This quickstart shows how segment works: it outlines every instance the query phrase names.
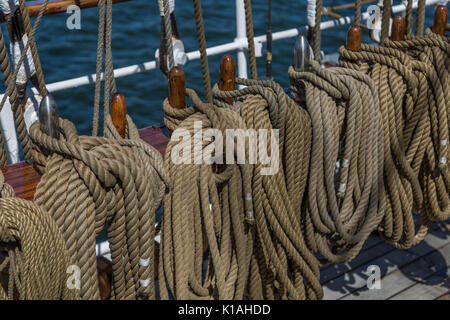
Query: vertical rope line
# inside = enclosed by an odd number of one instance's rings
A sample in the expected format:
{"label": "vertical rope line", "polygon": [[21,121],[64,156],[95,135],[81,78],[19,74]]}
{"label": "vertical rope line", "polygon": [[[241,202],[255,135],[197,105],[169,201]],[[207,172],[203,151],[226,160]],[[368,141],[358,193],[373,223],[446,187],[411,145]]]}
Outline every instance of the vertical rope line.
{"label": "vertical rope line", "polygon": [[416,20],[416,24],[415,35],[418,36],[422,36],[424,31],[425,18],[426,8],[426,0],[418,0],[418,4]]}
{"label": "vertical rope line", "polygon": [[361,24],[361,15],[362,5],[361,0],[356,0],[355,3],[355,11],[354,24],[358,26],[362,25]]}
{"label": "vertical rope line", "polygon": [[[36,44],[34,36],[34,32],[32,32],[32,28],[29,15],[28,9],[26,5],[26,0],[21,0],[19,8],[23,19],[26,33],[28,38],[28,43],[29,41],[36,72],[39,87],[39,91],[42,96],[45,96],[48,92],[46,88],[44,76]],[[46,0],[41,9],[47,7],[48,0]]]}
{"label": "vertical rope line", "polygon": [[198,44],[200,52],[201,60],[201,66],[206,100],[210,103],[212,102],[212,97],[210,76],[208,63],[208,59],[206,49],[206,41],[205,34],[201,4],[201,0],[193,0],[196,25],[196,27]]}
{"label": "vertical rope line", "polygon": [[104,105],[104,127],[106,124],[106,116],[109,112],[110,98],[111,94],[116,93],[116,85],[114,75],[114,70],[112,58],[112,51],[111,47],[112,37],[112,0],[107,0],[106,5],[107,5],[106,10],[105,38],[105,82]]}
{"label": "vertical rope line", "polygon": [[[31,142],[28,135],[24,118],[24,110],[18,107],[17,90],[15,83],[16,81],[17,75],[21,67],[30,46],[33,42],[35,33],[40,23],[49,0],[45,0],[40,9],[34,25],[28,34],[28,40],[22,52],[13,74],[11,76],[11,68],[9,58],[7,59],[3,58],[1,63],[3,78],[7,86],[5,93],[0,104],[0,110],[2,109],[8,97],[10,97],[11,106],[14,114],[15,125],[19,134],[19,139],[21,143],[26,161],[32,159],[31,152]],[[45,83],[43,77],[43,73],[40,80],[38,75],[38,81],[41,87],[41,93],[46,94]],[[36,72],[38,69],[36,65],[37,49],[32,53],[35,62]],[[24,5],[25,1],[24,1],[19,4]],[[5,45],[4,49],[0,49],[1,50],[7,50]],[[26,24],[25,19],[23,24]]]}
{"label": "vertical rope line", "polygon": [[169,71],[173,68],[174,64],[173,50],[172,37],[171,21],[170,17],[170,13],[169,0],[161,0],[163,1],[164,11],[164,21],[166,37],[166,44],[169,61],[168,70]]}
{"label": "vertical rope line", "polygon": [[408,0],[406,10],[406,35],[411,37],[412,33],[413,18],[412,15],[413,10],[412,8],[413,4],[413,0]]}
{"label": "vertical rope line", "polygon": [[391,4],[391,0],[384,0],[383,3],[382,21],[381,40],[380,42],[383,43],[389,36],[389,32],[391,13],[391,9],[392,11]]}
{"label": "vertical rope line", "polygon": [[[18,101],[17,98],[17,90],[15,84],[12,82],[10,77],[11,73],[10,61],[8,56],[7,51],[6,45],[4,41],[3,34],[0,27],[0,59],[2,75],[5,85],[7,89],[11,88],[12,92],[10,96],[10,99],[12,110],[16,109]],[[0,134],[1,141],[0,146],[2,148],[0,151],[0,165],[6,165],[7,161],[3,138],[2,134]],[[3,105],[0,106],[0,112],[2,109]]]}
{"label": "vertical rope line", "polygon": [[98,0],[99,16],[98,38],[97,45],[97,52],[96,75],[95,91],[94,104],[93,123],[92,132],[92,136],[98,136],[99,111],[100,105],[101,81],[101,75],[103,60],[104,39],[105,9],[105,0]]}
{"label": "vertical rope line", "polygon": [[321,37],[321,32],[320,28],[321,22],[322,4],[322,0],[317,0],[316,3],[315,20],[315,24],[313,30],[314,37],[313,42],[313,44],[314,60],[320,63],[320,59]]}
{"label": "vertical rope line", "polygon": [[252,17],[251,0],[244,0],[245,8],[246,23],[247,41],[248,41],[249,57],[250,64],[251,78],[256,80],[258,78],[257,73],[257,68],[255,51],[254,38],[254,34]]}

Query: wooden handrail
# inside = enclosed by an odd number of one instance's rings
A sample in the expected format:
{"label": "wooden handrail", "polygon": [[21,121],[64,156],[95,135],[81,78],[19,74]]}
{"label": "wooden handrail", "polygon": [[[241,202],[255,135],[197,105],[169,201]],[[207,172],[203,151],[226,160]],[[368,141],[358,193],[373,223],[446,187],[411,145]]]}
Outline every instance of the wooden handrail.
{"label": "wooden handrail", "polygon": [[[46,10],[44,11],[44,15],[54,14],[64,12],[66,12],[68,7],[71,5],[77,5],[80,9],[84,9],[94,7],[96,7],[98,3],[98,0],[59,0],[57,1],[49,1]],[[38,3],[34,3],[27,6],[29,13],[30,17],[34,17],[37,16],[42,6],[43,2],[41,1]],[[0,23],[5,22],[5,18],[3,13],[0,13]],[[113,0],[113,3],[118,3],[122,2],[131,1],[132,0]]]}

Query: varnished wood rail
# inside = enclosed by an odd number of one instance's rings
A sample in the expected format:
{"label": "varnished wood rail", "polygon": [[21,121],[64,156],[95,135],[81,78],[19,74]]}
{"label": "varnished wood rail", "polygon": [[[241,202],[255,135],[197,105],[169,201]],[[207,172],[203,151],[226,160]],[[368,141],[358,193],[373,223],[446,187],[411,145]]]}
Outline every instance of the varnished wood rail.
{"label": "varnished wood rail", "polygon": [[[45,11],[44,10],[44,15],[54,14],[64,12],[66,12],[68,7],[72,5],[77,5],[80,9],[84,9],[94,7],[98,5],[98,0],[61,0],[57,1],[49,1]],[[33,17],[37,16],[42,6],[43,1],[39,1],[41,2],[31,4],[27,6],[30,16]],[[132,0],[113,0],[113,3],[118,3],[122,2],[131,1]],[[3,13],[0,13],[0,22],[4,22],[5,20]]]}

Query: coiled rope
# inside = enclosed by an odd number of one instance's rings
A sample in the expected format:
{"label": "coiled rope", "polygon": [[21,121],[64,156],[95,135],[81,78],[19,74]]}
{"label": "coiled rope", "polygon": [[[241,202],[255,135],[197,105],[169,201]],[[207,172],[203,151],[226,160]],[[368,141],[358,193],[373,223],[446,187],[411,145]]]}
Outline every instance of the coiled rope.
{"label": "coiled rope", "polygon": [[420,174],[421,183],[424,193],[424,209],[432,220],[446,220],[450,215],[450,173],[448,169],[449,149],[448,145],[450,117],[449,107],[450,103],[450,44],[447,36],[440,36],[427,29],[424,36],[409,37],[404,41],[388,41],[384,44],[389,47],[408,51],[414,55],[429,68],[427,73],[428,87],[426,91],[428,111],[428,139],[426,149],[426,155],[423,162]]}
{"label": "coiled rope", "polygon": [[[225,129],[245,129],[245,124],[234,112],[214,107],[210,104],[202,103],[194,91],[187,89],[186,92],[193,102],[195,107],[180,109],[173,108],[166,99],[164,103],[165,123],[169,130],[175,131],[167,147],[165,158],[165,168],[171,182],[170,188],[164,200],[164,215],[162,220],[159,275],[161,298],[166,300],[170,294],[176,299],[242,299],[247,281],[253,244],[253,214],[251,192],[251,168],[249,164],[233,165],[214,164],[214,158],[203,162],[202,153],[210,154],[215,143],[222,146],[222,151],[213,157],[222,157],[230,152],[234,160],[236,150],[224,150],[222,141],[209,142],[201,139],[191,146],[196,130],[220,129],[226,135]],[[209,247],[206,272],[203,272],[203,252]],[[193,138],[179,143],[174,137],[180,138],[179,132]],[[173,156],[181,156],[180,161],[173,161]]]}
{"label": "coiled rope", "polygon": [[253,24],[252,13],[251,0],[244,0],[245,11],[246,27],[246,31],[248,44],[249,56],[251,76],[251,78],[255,80],[258,79],[257,70],[256,55],[255,51],[254,36]]}
{"label": "coiled rope", "polygon": [[[238,99],[231,108],[241,116],[247,127],[256,130],[266,129],[271,135],[267,149],[271,157],[277,157],[278,171],[262,174],[263,164],[257,163],[253,171],[252,185],[256,231],[249,283],[248,296],[252,299],[321,299],[323,293],[319,280],[319,265],[317,260],[308,248],[301,230],[300,210],[306,188],[311,140],[311,126],[308,114],[287,96],[279,85],[272,81],[236,79],[236,83],[247,86],[243,89],[232,91],[219,91],[216,86],[214,92],[216,98],[224,101],[230,98]],[[279,129],[279,138],[274,140],[272,129]],[[271,148],[276,142],[279,146],[279,153],[274,152]],[[259,153],[264,145],[259,142]],[[222,101],[221,106],[228,106]]]}
{"label": "coiled rope", "polygon": [[94,104],[93,123],[92,136],[97,136],[98,134],[101,81],[101,73],[103,61],[103,54],[105,57],[105,74],[104,97],[104,125],[106,128],[106,116],[109,112],[110,96],[112,93],[116,92],[116,85],[114,75],[114,69],[112,59],[111,41],[112,25],[112,0],[101,0],[98,2],[99,12],[99,23],[98,34],[97,53],[96,76]]}
{"label": "coiled rope", "polygon": [[[60,119],[61,139],[55,139],[48,136],[41,131],[36,121],[30,128],[30,135],[35,145],[35,160],[44,173],[36,190],[35,201],[49,212],[62,232],[73,263],[80,267],[82,279],[79,294],[82,299],[98,299],[99,295],[96,262],[95,239],[107,224],[113,269],[113,278],[112,299],[150,299],[155,297],[153,260],[154,256],[155,212],[160,206],[166,185],[166,180],[161,155],[149,145],[137,139],[137,130],[128,117],[128,139],[77,136],[75,128],[69,121]],[[106,135],[114,131],[108,116]]]}
{"label": "coiled rope", "polygon": [[334,68],[322,69],[317,62],[311,62],[312,72],[297,72],[290,66],[289,71],[293,91],[298,97],[306,96],[305,106],[311,118],[312,126],[312,148],[307,191],[307,199],[302,215],[302,229],[305,234],[309,248],[315,252],[319,252],[324,258],[335,263],[344,263],[354,258],[371,232],[376,229],[383,216],[385,204],[382,174],[383,170],[383,157],[381,113],[377,90],[370,78],[361,73],[342,68]]}
{"label": "coiled rope", "polygon": [[[448,215],[448,174],[443,164],[438,161],[448,157],[448,150],[438,141],[448,139],[448,105],[437,73],[431,65],[415,59],[402,51],[390,48],[372,46],[363,44],[360,52],[353,52],[341,47],[339,51],[341,56],[341,65],[368,73],[375,82],[378,88],[383,116],[385,155],[385,186],[387,203],[385,217],[379,229],[384,238],[399,248],[408,248],[422,240],[427,232],[429,220]],[[416,231],[412,210],[422,213],[420,227]],[[430,187],[424,195],[423,175],[431,182],[439,184],[439,187]],[[440,201],[444,214],[432,213],[424,207],[432,205],[436,210]],[[393,42],[386,39],[384,42],[396,46],[400,41]],[[429,164],[428,170],[424,170],[423,161]]]}
{"label": "coiled rope", "polygon": [[0,250],[7,250],[7,255],[0,264],[0,272],[6,273],[8,277],[8,284],[4,291],[0,287],[0,299],[22,299],[49,299],[53,300],[66,299],[77,299],[76,291],[71,289],[68,285],[69,280],[67,271],[70,264],[69,256],[62,236],[56,224],[49,214],[40,207],[29,201],[14,197],[14,192],[11,186],[5,183],[3,175],[0,171]]}

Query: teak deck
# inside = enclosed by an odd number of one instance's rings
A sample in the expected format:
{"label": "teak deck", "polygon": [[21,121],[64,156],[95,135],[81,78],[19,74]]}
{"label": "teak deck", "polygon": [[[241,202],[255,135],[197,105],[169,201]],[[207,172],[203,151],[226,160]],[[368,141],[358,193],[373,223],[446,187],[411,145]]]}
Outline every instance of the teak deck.
{"label": "teak deck", "polygon": [[[342,265],[329,264],[321,268],[321,282],[324,288],[324,299],[439,299],[450,300],[450,221],[431,224],[428,236],[419,244],[407,250],[400,250],[388,244],[376,235],[371,235],[360,253],[352,262]],[[31,164],[21,163],[1,168],[7,181],[14,189],[18,197],[32,200],[35,189],[39,181],[40,177]],[[164,134],[162,128],[149,127],[139,131],[141,138],[154,147],[163,155],[169,138]],[[367,289],[368,267],[373,265],[378,266],[381,272],[381,289]]]}
{"label": "teak deck", "polygon": [[[430,224],[429,233],[421,243],[407,250],[400,250],[389,244],[376,235],[371,235],[364,245],[362,250],[352,262],[342,265],[328,264],[321,269],[321,282],[324,288],[324,299],[333,300],[353,300],[358,299],[369,300],[424,300],[439,299],[450,300],[450,220]],[[368,266],[379,266],[381,273],[381,288],[369,290],[367,286],[368,272]]]}

